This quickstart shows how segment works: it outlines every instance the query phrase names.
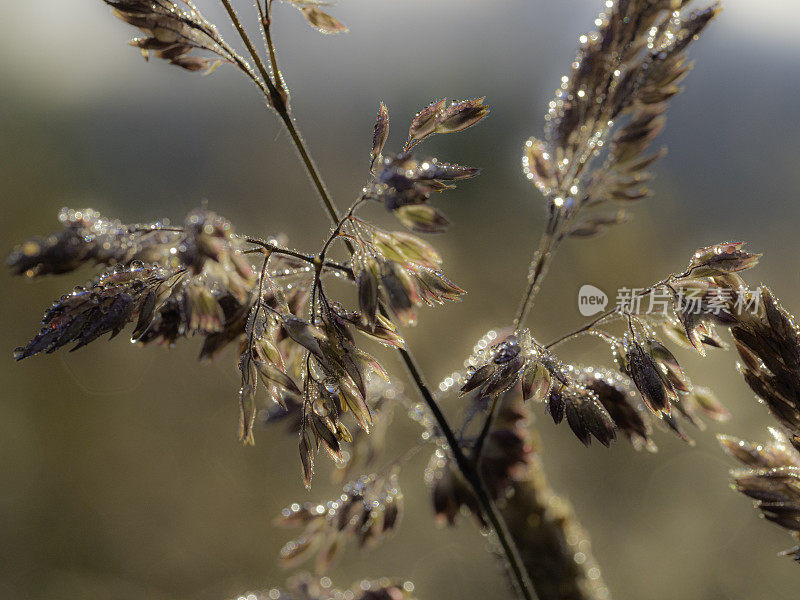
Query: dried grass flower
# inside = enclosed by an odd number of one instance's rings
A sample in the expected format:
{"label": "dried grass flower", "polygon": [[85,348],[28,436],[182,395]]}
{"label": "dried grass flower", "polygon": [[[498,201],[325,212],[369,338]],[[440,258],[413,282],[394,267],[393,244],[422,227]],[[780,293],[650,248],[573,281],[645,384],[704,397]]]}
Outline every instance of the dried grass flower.
{"label": "dried grass flower", "polygon": [[318,573],[326,572],[351,540],[355,540],[359,547],[374,546],[394,531],[401,519],[403,510],[403,495],[399,488],[397,470],[392,468],[385,472],[364,476],[345,485],[340,496],[324,504],[296,503],[284,509],[276,520],[276,525],[283,527],[304,526],[301,536],[290,541],[281,549],[280,560],[284,567],[293,567],[316,554],[315,568]]}
{"label": "dried grass flower", "polygon": [[[212,71],[223,62],[233,62],[234,58],[217,31],[216,27],[206,20],[193,4],[187,0],[104,0],[113,10],[114,15],[125,22],[141,30],[146,36],[134,38],[129,44],[140,49],[146,60],[152,53],[157,57],[189,71]],[[217,56],[216,60],[210,60],[204,56],[192,55],[196,50]]]}

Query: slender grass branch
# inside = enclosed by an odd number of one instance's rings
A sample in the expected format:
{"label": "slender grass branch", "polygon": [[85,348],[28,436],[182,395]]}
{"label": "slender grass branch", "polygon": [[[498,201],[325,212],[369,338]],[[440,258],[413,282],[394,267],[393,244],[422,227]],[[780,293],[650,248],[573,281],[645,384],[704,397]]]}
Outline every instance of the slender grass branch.
{"label": "slender grass branch", "polygon": [[[447,419],[430,392],[412,355],[406,349],[400,349],[399,352],[419,392],[431,411],[452,452],[458,468],[474,492],[488,520],[496,534],[512,573],[517,588],[523,600],[536,600],[535,592],[518,551],[478,472],[463,453],[456,437]],[[322,178],[297,128],[281,95],[270,78],[265,65],[256,51],[242,24],[228,0],[221,0],[241,38],[250,53],[267,85],[272,104],[290,135],[305,168],[312,181],[335,228],[330,240],[334,239],[343,222],[329,194]],[[268,45],[271,56],[275,56],[275,48],[268,36]],[[353,253],[353,248],[351,242],[346,242],[348,249]],[[361,199],[352,207],[357,206]]]}
{"label": "slender grass branch", "polygon": [[[365,196],[362,195],[351,205],[344,216],[340,218],[332,232],[324,244],[319,254],[319,258],[324,261],[328,250],[333,241],[339,237],[345,224],[352,219],[355,211],[366,199]],[[353,249],[348,241],[347,241],[349,250],[352,254]]]}
{"label": "slender grass branch", "polygon": [[[276,254],[292,257],[312,265],[316,265],[319,257],[312,255],[303,253],[278,246],[257,238],[247,237],[246,241],[259,247],[251,250],[244,251],[245,254],[259,253],[266,251]],[[324,260],[321,265],[325,269],[339,271],[345,275],[350,279],[354,279],[353,269],[345,264],[330,260]]]}
{"label": "slender grass branch", "polygon": [[474,463],[463,452],[457,438],[446,417],[431,393],[413,357],[408,351],[400,349],[399,352],[416,386],[433,415],[460,472],[472,489],[484,513],[496,535],[509,565],[517,590],[525,600],[536,600],[537,596],[512,537],[489,494]]}
{"label": "slender grass branch", "polygon": [[318,194],[332,222],[335,224],[339,223],[340,217],[336,208],[313,160],[311,157],[299,132],[286,108],[277,110],[279,115],[291,137],[296,149],[298,152],[308,174],[311,179]]}
{"label": "slender grass branch", "polygon": [[[242,419],[241,430],[242,439],[252,443],[252,432],[256,417],[256,409],[254,405],[249,418],[246,413],[245,397],[244,394],[240,394],[239,401],[240,414]],[[259,278],[258,287],[258,293],[254,310],[256,315],[260,312],[263,302],[263,286],[266,278],[269,261],[272,253],[267,249],[263,250],[264,256]],[[248,332],[248,348],[252,348],[255,331],[254,327]],[[252,360],[252,356],[248,354],[248,361]]]}
{"label": "slender grass branch", "polygon": [[[543,280],[547,273],[552,258],[560,240],[564,219],[564,215],[561,209],[554,207],[548,219],[545,231],[541,237],[539,246],[532,258],[528,276],[528,284],[524,292],[513,322],[513,328],[516,329],[522,326],[532,306]],[[498,402],[494,401],[490,406],[486,416],[479,436],[473,450],[473,460],[476,465],[480,462],[486,439],[493,424]]]}
{"label": "slender grass branch", "polygon": [[229,0],[221,0],[221,1],[241,39],[247,49],[264,81],[263,82],[267,89],[267,95],[273,107],[280,112],[278,107],[283,105],[281,96],[271,79],[270,75],[261,57],[253,45],[242,23]]}
{"label": "slender grass branch", "polygon": [[[617,314],[624,315],[627,311],[622,307],[618,306],[601,314],[591,321],[580,328],[564,335],[550,342],[543,347],[550,349],[579,335],[590,332],[594,332],[593,328],[610,317]],[[631,299],[641,298],[662,287],[669,286],[674,281],[691,275],[695,271],[696,267],[692,267],[681,273],[677,274],[672,274],[658,282],[633,295]]]}
{"label": "slender grass branch", "polygon": [[598,317],[580,328],[564,335],[545,345],[545,348],[551,349],[573,338],[594,330],[592,329],[613,315],[620,313],[619,308],[615,308],[602,314]]}
{"label": "slender grass branch", "polygon": [[548,231],[542,236],[539,247],[532,259],[528,279],[528,285],[524,293],[513,323],[515,329],[522,326],[532,306],[536,296],[541,286],[541,282],[546,275],[555,250],[558,244],[556,234],[560,213],[553,213],[548,224]]}
{"label": "slender grass branch", "polygon": [[285,101],[288,103],[288,91],[278,64],[277,55],[272,38],[271,28],[272,20],[271,3],[267,0],[265,3],[265,9],[262,11],[260,7],[260,2],[258,3],[262,26],[267,47],[275,85],[282,92],[287,95]]}

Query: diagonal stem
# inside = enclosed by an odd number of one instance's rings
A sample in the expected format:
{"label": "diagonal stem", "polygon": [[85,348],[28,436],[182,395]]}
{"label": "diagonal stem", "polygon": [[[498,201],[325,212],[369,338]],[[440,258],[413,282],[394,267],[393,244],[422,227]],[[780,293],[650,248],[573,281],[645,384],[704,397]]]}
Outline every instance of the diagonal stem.
{"label": "diagonal stem", "polygon": [[[433,397],[412,355],[406,349],[400,349],[399,352],[419,392],[431,411],[450,448],[459,470],[472,489],[483,511],[496,534],[512,573],[515,584],[521,597],[525,600],[536,600],[536,594],[515,544],[485,486],[477,470],[463,453],[456,437],[446,417]],[[282,120],[334,226],[337,227],[342,220],[325,186],[321,176],[303,141],[301,136],[290,115],[284,97],[275,86],[271,79],[264,63],[259,56],[231,5],[229,0],[221,0],[238,32],[266,83],[272,105]],[[274,46],[269,43],[271,60],[276,60]]]}
{"label": "diagonal stem", "polygon": [[532,259],[528,279],[528,285],[524,293],[518,310],[513,323],[515,329],[522,327],[540,288],[542,281],[546,275],[552,258],[558,245],[562,218],[562,211],[554,211],[550,215],[545,232],[542,235],[539,247]]}
{"label": "diagonal stem", "polygon": [[[291,137],[294,145],[324,205],[327,212],[334,224],[339,223],[339,215],[300,134],[289,113],[285,95],[280,92],[272,80],[264,62],[252,43],[243,26],[241,21],[228,0],[221,0],[229,15],[229,16],[264,80],[268,90],[268,97],[272,106],[278,114]],[[274,56],[274,47],[271,43],[272,48],[270,52]],[[275,77],[279,77],[279,73],[275,73]]]}
{"label": "diagonal stem", "polygon": [[301,136],[286,108],[278,109],[279,115],[291,137],[294,145],[315,188],[334,226],[340,221],[340,217],[315,164],[309,153]]}
{"label": "diagonal stem", "polygon": [[431,411],[455,461],[459,470],[472,489],[484,513],[496,534],[512,573],[517,590],[525,600],[536,600],[537,596],[512,537],[493,501],[490,496],[484,483],[480,476],[475,464],[466,457],[462,450],[458,440],[447,419],[431,393],[413,357],[408,351],[400,349],[399,352],[418,390]]}
{"label": "diagonal stem", "polygon": [[287,103],[288,101],[288,88],[284,80],[278,64],[276,52],[271,33],[272,19],[271,0],[265,0],[265,5],[263,11],[260,4],[260,0],[256,0],[258,8],[265,40],[268,52],[275,85],[281,92],[287,95]]}
{"label": "diagonal stem", "polygon": [[[618,306],[603,313],[588,323],[576,330],[569,333],[565,334],[544,346],[547,350],[584,333],[591,332],[598,333],[593,328],[603,321],[616,314],[631,314],[626,310],[622,309]],[[688,277],[697,267],[693,266],[679,274],[672,274],[667,277],[632,296],[631,300],[637,298],[643,298],[655,290],[665,286],[669,287],[671,283],[678,279]]]}
{"label": "diagonal stem", "polygon": [[[550,215],[545,231],[542,235],[538,249],[532,257],[528,278],[528,284],[523,295],[513,323],[514,330],[522,327],[549,268],[550,263],[560,240],[563,213],[559,210],[554,210]],[[494,401],[490,406],[487,413],[479,436],[473,448],[472,456],[475,464],[480,463],[486,440],[493,424],[498,402]]]}
{"label": "diagonal stem", "polygon": [[236,30],[256,65],[256,66],[264,81],[267,91],[265,92],[273,107],[277,110],[276,104],[282,104],[282,98],[278,90],[275,86],[263,61],[253,45],[242,23],[229,0],[221,0]]}

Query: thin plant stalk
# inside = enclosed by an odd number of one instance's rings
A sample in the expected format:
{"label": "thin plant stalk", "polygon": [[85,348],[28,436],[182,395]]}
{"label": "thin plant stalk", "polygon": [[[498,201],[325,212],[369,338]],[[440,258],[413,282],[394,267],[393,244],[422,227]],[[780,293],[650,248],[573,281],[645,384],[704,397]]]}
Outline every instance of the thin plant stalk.
{"label": "thin plant stalk", "polygon": [[[554,234],[549,231],[551,225],[548,223],[548,230],[542,236],[538,250],[535,253],[531,261],[528,279],[528,285],[520,302],[519,308],[514,319],[513,324],[515,329],[521,326],[524,322],[532,306],[536,296],[541,286],[542,281],[546,275],[555,250],[558,246]],[[555,227],[556,217],[551,217],[551,222]]]}
{"label": "thin plant stalk", "polygon": [[[320,197],[331,220],[336,224],[339,220],[339,215],[299,132],[290,115],[285,95],[280,92],[271,78],[266,66],[255,48],[237,14],[228,0],[221,0],[242,41],[246,46],[265,82],[268,91],[267,95],[271,105],[278,114],[287,130],[298,153]],[[279,77],[279,73],[275,73],[275,78]],[[274,45],[271,53],[274,54]]]}
{"label": "thin plant stalk", "polygon": [[537,596],[533,585],[514,541],[505,523],[494,502],[491,498],[475,464],[462,451],[459,442],[446,417],[431,393],[420,372],[413,357],[408,351],[401,349],[400,354],[416,386],[432,413],[460,472],[470,486],[495,533],[501,546],[520,596],[526,600],[536,600]]}
{"label": "thin plant stalk", "polygon": [[[413,357],[407,349],[398,349],[402,359],[420,394],[430,410],[449,446],[460,472],[473,490],[497,537],[509,566],[518,592],[524,600],[536,600],[535,592],[519,553],[510,535],[475,466],[462,452],[457,439],[446,417],[431,394]],[[228,0],[221,0],[239,34],[265,80],[275,109],[284,124],[317,191],[334,226],[338,228],[341,219],[318,170],[305,145],[300,134],[293,121],[283,98],[269,77],[266,67],[256,51],[236,13]],[[270,56],[277,62],[275,49],[269,37]]]}

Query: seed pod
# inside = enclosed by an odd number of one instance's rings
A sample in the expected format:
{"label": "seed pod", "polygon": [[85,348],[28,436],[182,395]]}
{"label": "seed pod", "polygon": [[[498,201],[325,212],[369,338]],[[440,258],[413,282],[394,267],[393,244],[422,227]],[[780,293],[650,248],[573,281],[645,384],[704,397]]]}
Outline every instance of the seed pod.
{"label": "seed pod", "polygon": [[311,352],[316,357],[324,361],[325,357],[321,346],[321,342],[327,341],[327,336],[322,330],[297,317],[291,316],[285,316],[282,321],[282,326],[290,338]]}
{"label": "seed pod", "polygon": [[709,388],[704,387],[694,386],[690,394],[688,395],[691,399],[695,407],[701,411],[704,415],[716,421],[727,421],[731,416],[729,411]]}
{"label": "seed pod", "polygon": [[271,340],[261,337],[253,341],[253,352],[254,356],[265,362],[271,363],[277,366],[280,370],[285,372],[285,366],[283,357],[275,344]]}
{"label": "seed pod", "polygon": [[129,45],[144,50],[166,50],[171,48],[176,45],[174,42],[166,42],[160,41],[152,37],[141,37],[130,40]]}
{"label": "seed pod", "polygon": [[299,442],[299,451],[301,462],[301,474],[304,485],[306,489],[310,489],[313,476],[314,466],[314,441],[312,438],[311,428],[307,421],[301,428]]}
{"label": "seed pod", "polygon": [[334,461],[338,463],[344,462],[341,448],[335,433],[335,428],[329,418],[323,418],[312,412],[310,418],[310,422],[318,442],[322,442],[322,445]]}
{"label": "seed pod", "polygon": [[190,52],[192,47],[180,44],[174,44],[166,47],[157,53],[158,57],[163,59],[170,60],[171,62],[185,55]]}
{"label": "seed pod", "polygon": [[365,371],[370,371],[381,377],[387,384],[391,381],[388,373],[386,370],[376,358],[364,351],[354,347],[350,352],[351,356],[356,363],[359,364],[361,369]]}
{"label": "seed pod", "polygon": [[401,263],[406,262],[406,257],[394,241],[391,234],[379,230],[373,233],[372,242],[383,258]]}
{"label": "seed pod", "polygon": [[213,63],[205,58],[193,56],[182,56],[171,59],[169,62],[186,70],[194,72],[202,71],[206,71],[210,69]]}
{"label": "seed pod", "polygon": [[[431,159],[418,164],[412,176],[415,180],[424,182],[427,184],[435,180],[459,180],[473,177],[481,173],[479,168],[440,162],[436,159]],[[440,191],[436,184],[430,183],[433,187],[432,191]]]}
{"label": "seed pod", "polygon": [[364,398],[350,379],[346,377],[339,380],[339,390],[340,396],[344,404],[352,413],[356,421],[363,430],[368,433],[372,422],[372,417],[371,412]]}
{"label": "seed pod", "polygon": [[137,340],[146,330],[153,320],[157,301],[157,294],[155,291],[151,291],[146,295],[139,308],[138,313],[138,318],[136,326],[131,336],[131,340]]}
{"label": "seed pod", "polygon": [[337,19],[313,5],[306,5],[298,7],[300,11],[310,25],[322,33],[329,34],[346,33],[349,29]]}
{"label": "seed pod", "polygon": [[371,331],[374,331],[377,321],[378,301],[378,283],[374,272],[370,269],[364,269],[359,274],[357,280],[359,307],[362,324]]}
{"label": "seed pod", "polygon": [[486,526],[480,506],[476,498],[461,474],[451,463],[448,459],[441,458],[433,454],[428,469],[432,472],[433,480],[431,491],[431,498],[435,516],[436,524],[440,526],[447,524],[453,526],[459,513],[464,507],[477,519],[482,526]]}
{"label": "seed pod", "polygon": [[499,364],[496,372],[490,381],[488,381],[483,389],[483,393],[492,397],[496,396],[506,391],[516,384],[525,361],[525,357],[521,354],[517,354],[505,362]]}
{"label": "seed pod", "polygon": [[677,360],[671,352],[657,340],[651,338],[645,341],[645,351],[654,359],[661,369],[663,374],[676,391],[681,392],[690,392],[691,386],[686,377]]}
{"label": "seed pod", "polygon": [[629,373],[633,381],[640,393],[646,405],[655,413],[670,414],[670,401],[676,400],[677,396],[672,386],[662,374],[658,366],[651,356],[647,354],[637,342],[632,341],[627,345],[626,357]]}
{"label": "seed pod", "polygon": [[547,399],[552,383],[552,378],[550,373],[541,362],[537,361],[526,365],[523,372],[522,385],[522,396],[525,401],[533,399],[539,403]]}
{"label": "seed pod", "polygon": [[591,435],[605,447],[609,447],[611,442],[616,439],[616,429],[615,424],[609,413],[601,404],[594,400],[589,400],[582,405],[581,416],[585,426]]}
{"label": "seed pod", "polygon": [[250,445],[254,444],[252,428],[255,411],[255,392],[258,379],[256,366],[250,354],[249,350],[245,350],[240,356],[238,364],[241,378],[241,386],[239,392],[239,439],[246,445]]}
{"label": "seed pod", "polygon": [[191,284],[184,287],[183,294],[185,316],[188,330],[192,332],[211,333],[222,330],[225,319],[223,311],[210,289],[201,284]]}
{"label": "seed pod", "polygon": [[362,398],[366,398],[366,361],[362,360],[353,350],[348,349],[338,357],[338,364],[341,368],[355,385],[358,392]]}
{"label": "seed pod", "polygon": [[416,314],[414,310],[414,300],[418,298],[417,292],[406,271],[393,261],[384,261],[382,265],[380,276],[381,288],[391,309],[397,317],[401,325],[408,326],[416,323]]}
{"label": "seed pod", "polygon": [[273,520],[272,524],[277,527],[292,527],[300,525],[304,525],[321,518],[321,515],[311,509],[315,506],[310,503],[306,503],[302,505],[298,504],[283,509],[280,515]]}
{"label": "seed pod", "polygon": [[494,362],[484,365],[472,373],[460,390],[459,395],[460,397],[476,389],[484,384],[497,370],[497,366]]}
{"label": "seed pod", "polygon": [[466,292],[444,276],[440,271],[436,271],[423,267],[416,268],[408,267],[418,284],[417,288],[420,298],[429,306],[440,304],[445,300],[452,301],[460,301],[460,297],[466,293]]}
{"label": "seed pod", "polygon": [[419,263],[434,268],[442,263],[442,258],[432,246],[418,237],[408,233],[400,231],[396,231],[391,233],[389,237],[393,246],[400,255],[407,260]]}
{"label": "seed pod", "polygon": [[569,228],[565,234],[572,237],[585,238],[591,238],[599,235],[605,232],[609,227],[623,223],[629,220],[629,215],[625,210],[621,210],[614,213],[597,215],[585,218],[581,220]]}
{"label": "seed pod", "polygon": [[568,401],[565,407],[565,412],[568,425],[575,435],[584,446],[588,446],[590,442],[591,437],[580,413],[579,403]]}
{"label": "seed pod", "polygon": [[382,525],[382,532],[390,532],[396,529],[401,519],[403,511],[403,503],[402,494],[398,494],[390,497],[387,502],[383,515]]}
{"label": "seed pod", "polygon": [[528,179],[533,182],[542,194],[547,195],[551,194],[557,185],[557,179],[556,170],[552,163],[551,157],[544,143],[533,137],[526,140],[522,161],[523,172]]}
{"label": "seed pod", "polygon": [[762,445],[752,443],[730,436],[721,434],[717,436],[717,440],[726,452],[737,460],[749,466],[757,468],[768,468],[772,466],[771,462],[762,450]]}
{"label": "seed pod", "polygon": [[282,565],[286,567],[290,567],[298,564],[305,560],[308,554],[312,553],[316,548],[318,544],[318,538],[314,537],[304,537],[290,541],[281,548],[279,557]]}
{"label": "seed pod", "polygon": [[705,347],[718,348],[727,348],[727,344],[720,338],[708,324],[702,323],[696,325],[692,331],[692,339],[689,338],[683,325],[670,319],[661,326],[664,333],[670,340],[683,347],[697,350],[701,355],[705,356]]}
{"label": "seed pod", "polygon": [[669,413],[662,415],[662,422],[666,424],[668,428],[672,431],[683,441],[691,446],[695,445],[696,441],[687,434],[674,414]]}
{"label": "seed pod", "polygon": [[435,133],[451,133],[461,131],[476,124],[488,114],[489,108],[483,104],[484,97],[452,103],[437,114],[435,126]]}
{"label": "seed pod", "polygon": [[353,443],[353,436],[345,425],[340,422],[336,422],[336,433],[337,437],[348,443]]}
{"label": "seed pod", "polygon": [[558,425],[564,418],[566,402],[563,393],[561,389],[551,389],[548,399],[547,409],[553,420]]}
{"label": "seed pod", "polygon": [[323,546],[316,555],[315,569],[317,573],[326,573],[341,553],[344,545],[340,536],[334,535],[329,537]]}
{"label": "seed pod", "polygon": [[[405,342],[403,337],[398,334],[396,326],[385,316],[378,314],[377,316],[375,328],[371,331],[365,328],[359,328],[362,333],[384,345],[394,348],[405,348]],[[361,323],[359,322],[356,327]]]}
{"label": "seed pod", "polygon": [[443,233],[451,223],[444,215],[434,208],[425,204],[412,205],[402,206],[393,211],[402,224],[412,230],[427,233]]}
{"label": "seed pod", "polygon": [[[302,393],[295,382],[285,373],[272,363],[261,361],[255,361],[259,374],[268,381],[278,386],[298,398],[302,397]],[[282,403],[279,396],[277,398]]]}
{"label": "seed pod", "polygon": [[775,428],[770,428],[771,438],[767,443],[763,444],[750,443],[730,436],[718,435],[718,440],[727,453],[746,465],[758,469],[766,469],[784,467],[800,467],[800,454],[787,437],[784,432]]}
{"label": "seed pod", "polygon": [[654,452],[655,446],[650,439],[651,429],[649,422],[646,418],[645,410],[635,397],[635,389],[627,377],[611,371],[596,367],[578,372],[577,378],[578,382],[592,392],[605,409],[615,426],[627,436],[636,451],[644,447]]}
{"label": "seed pod", "polygon": [[417,113],[411,123],[409,130],[409,147],[417,143],[424,138],[433,133],[436,127],[438,117],[444,108],[446,103],[446,98],[432,103]]}

